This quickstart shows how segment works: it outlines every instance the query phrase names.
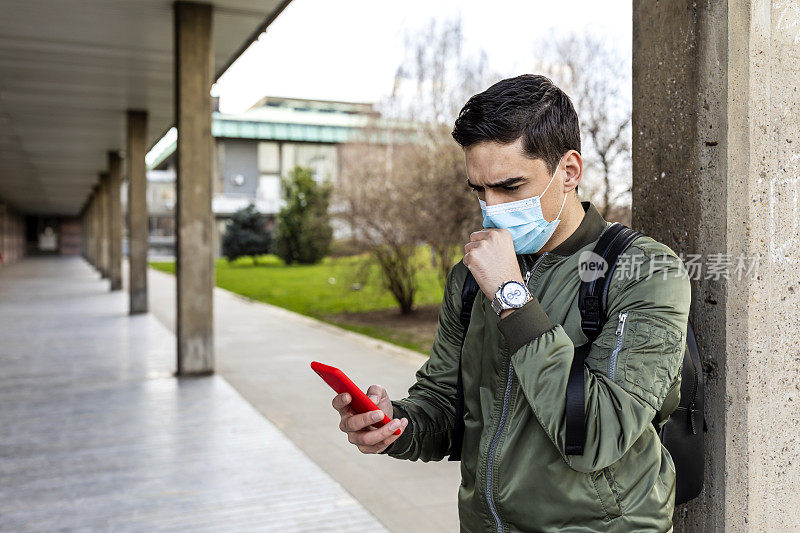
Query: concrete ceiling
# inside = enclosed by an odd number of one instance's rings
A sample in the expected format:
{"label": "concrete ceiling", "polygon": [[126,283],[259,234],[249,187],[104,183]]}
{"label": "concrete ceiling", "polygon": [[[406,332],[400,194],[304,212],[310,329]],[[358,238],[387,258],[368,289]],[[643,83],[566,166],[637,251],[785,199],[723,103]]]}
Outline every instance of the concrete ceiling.
{"label": "concrete ceiling", "polygon": [[[3,0],[0,4],[0,198],[26,214],[76,215],[98,180],[98,173],[107,169],[107,152],[125,149],[126,109],[143,109],[149,112],[148,146],[154,144],[173,123],[173,2],[160,0]],[[291,0],[215,0],[213,26],[215,69],[217,79]]]}

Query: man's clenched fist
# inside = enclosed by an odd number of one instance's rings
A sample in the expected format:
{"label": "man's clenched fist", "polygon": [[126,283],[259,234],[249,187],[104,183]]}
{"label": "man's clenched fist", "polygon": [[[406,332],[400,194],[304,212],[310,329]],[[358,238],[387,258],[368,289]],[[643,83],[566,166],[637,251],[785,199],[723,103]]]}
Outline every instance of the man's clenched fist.
{"label": "man's clenched fist", "polygon": [[524,279],[517,259],[511,234],[506,228],[487,228],[470,233],[470,241],[464,246],[465,254],[463,260],[464,265],[468,267],[485,296],[491,301],[502,283],[506,281],[514,280],[524,284]]}

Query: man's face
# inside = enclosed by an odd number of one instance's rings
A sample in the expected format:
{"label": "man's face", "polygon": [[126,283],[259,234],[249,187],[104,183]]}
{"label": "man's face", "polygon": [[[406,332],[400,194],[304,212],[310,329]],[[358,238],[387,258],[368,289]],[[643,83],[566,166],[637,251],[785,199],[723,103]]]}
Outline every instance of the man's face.
{"label": "man's face", "polygon": [[[532,159],[524,156],[521,138],[512,143],[504,144],[488,141],[473,144],[464,149],[469,186],[477,192],[477,196],[489,206],[523,199],[542,194],[551,178],[544,161],[540,159]],[[541,200],[542,211],[547,221],[555,218],[564,200],[565,189],[572,190],[577,182],[565,184],[566,168],[572,156],[578,152],[571,151],[566,154],[550,186]]]}

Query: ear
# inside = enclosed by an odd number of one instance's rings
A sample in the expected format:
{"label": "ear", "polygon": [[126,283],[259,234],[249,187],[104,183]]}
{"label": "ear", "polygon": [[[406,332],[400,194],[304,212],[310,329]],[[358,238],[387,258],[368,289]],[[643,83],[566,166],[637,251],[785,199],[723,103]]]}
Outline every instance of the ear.
{"label": "ear", "polygon": [[564,171],[565,173],[564,192],[568,192],[574,189],[577,191],[578,185],[582,177],[583,161],[580,153],[575,150],[571,150],[565,157]]}

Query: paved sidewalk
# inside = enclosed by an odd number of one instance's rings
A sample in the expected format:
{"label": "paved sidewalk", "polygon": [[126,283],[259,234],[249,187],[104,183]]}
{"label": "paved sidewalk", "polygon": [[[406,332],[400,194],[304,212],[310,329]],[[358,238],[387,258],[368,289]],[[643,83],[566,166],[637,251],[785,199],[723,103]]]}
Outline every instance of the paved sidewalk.
{"label": "paved sidewalk", "polygon": [[[460,463],[444,460],[439,462],[403,461],[381,455],[364,455],[338,430],[339,416],[330,404],[335,394],[310,368],[310,362],[315,360],[341,368],[365,391],[371,384],[383,385],[392,399],[405,397],[425,356],[270,305],[252,301],[215,287],[214,300],[216,367],[218,372],[315,462],[328,473],[393,532],[451,532],[459,530],[457,494],[460,483]],[[174,330],[175,302],[175,277],[149,268],[149,295],[152,313]]]}
{"label": "paved sidewalk", "polygon": [[308,531],[386,531],[380,522],[248,403],[222,376],[175,379],[175,336],[150,314],[127,316],[128,301],[125,292],[109,292],[109,285],[81,258],[28,258],[0,269],[0,505],[0,531]]}

